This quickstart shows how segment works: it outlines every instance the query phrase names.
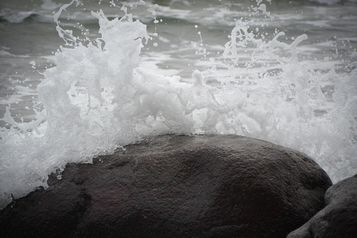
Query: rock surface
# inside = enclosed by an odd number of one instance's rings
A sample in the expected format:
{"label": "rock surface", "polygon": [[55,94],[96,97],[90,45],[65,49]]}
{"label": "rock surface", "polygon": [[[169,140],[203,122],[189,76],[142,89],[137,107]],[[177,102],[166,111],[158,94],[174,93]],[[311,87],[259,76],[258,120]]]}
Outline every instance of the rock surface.
{"label": "rock surface", "polygon": [[316,214],[314,217],[301,227],[289,234],[288,238],[316,238],[314,237],[323,238],[352,238],[357,237],[357,175],[344,180],[334,185],[328,189],[325,195],[326,207]]}
{"label": "rock surface", "polygon": [[47,190],[40,189],[31,193],[25,197],[14,201],[0,212],[0,237],[105,237],[139,238],[149,237],[164,238],[206,237],[276,238],[285,237],[291,231],[302,225],[324,206],[324,191],[331,185],[331,181],[323,170],[314,162],[301,153],[263,141],[239,136],[184,136],[166,135],[145,140],[138,144],[128,146],[125,151],[119,151],[113,155],[103,156],[95,159],[94,164],[68,164],[64,171],[62,180],[52,179]]}

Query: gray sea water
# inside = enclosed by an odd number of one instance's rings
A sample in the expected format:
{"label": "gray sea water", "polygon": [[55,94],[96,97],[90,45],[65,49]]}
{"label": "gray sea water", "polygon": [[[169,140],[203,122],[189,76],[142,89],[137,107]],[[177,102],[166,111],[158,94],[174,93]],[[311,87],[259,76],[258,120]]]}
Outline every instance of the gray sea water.
{"label": "gray sea water", "polygon": [[[329,174],[335,182],[357,172],[357,0],[286,0],[258,1],[198,0],[117,1],[89,0],[63,8],[56,23],[54,16],[69,0],[0,0],[0,125],[1,129],[0,150],[0,197],[5,205],[11,195],[22,196],[37,186],[46,184],[48,174],[63,167],[68,162],[90,162],[93,157],[147,136],[166,133],[205,133],[238,134],[260,138],[297,149],[313,157]],[[130,19],[127,27],[116,22],[111,25],[104,20],[101,27],[95,12],[102,10],[108,22],[124,16],[123,3],[134,19],[143,23],[136,26]],[[130,44],[144,39],[140,26],[146,26],[149,39],[140,46]],[[74,36],[77,43],[65,45],[64,39]],[[68,82],[68,88],[62,90],[60,82]],[[88,94],[88,106],[81,98]],[[68,113],[75,109],[82,113]],[[97,42],[92,48],[89,43]],[[58,36],[66,30],[65,36]]]}
{"label": "gray sea water", "polygon": [[[165,1],[146,1],[147,5],[138,7],[132,11],[134,15],[148,26],[148,31],[152,33],[157,32],[159,37],[151,42],[145,47],[143,55],[154,60],[161,69],[175,70],[178,75],[189,78],[194,69],[201,69],[202,65],[198,65],[198,59],[202,59],[202,54],[196,52],[202,42],[206,51],[206,56],[218,54],[223,49],[223,45],[235,24],[235,20],[242,18],[247,19],[253,29],[259,27],[268,38],[272,38],[276,27],[286,33],[284,40],[288,42],[293,38],[302,34],[307,34],[309,39],[304,42],[306,49],[306,56],[322,60],[326,57],[337,57],[343,59],[347,65],[352,53],[356,49],[357,39],[357,1],[319,0],[314,1],[304,0],[289,1],[285,0],[272,0],[271,4],[267,1],[267,8],[271,17],[252,13],[251,9],[256,5],[256,1],[247,0],[237,1],[212,0],[204,1],[167,0]],[[58,36],[53,19],[53,15],[60,5],[70,2],[63,0],[50,1],[44,0],[2,0],[0,5],[1,36],[0,41],[1,53],[0,70],[2,109],[3,114],[7,96],[13,92],[17,80],[22,81],[26,80],[34,86],[40,81],[41,75],[31,67],[31,62],[35,61],[44,66],[49,62],[47,58],[53,54],[63,42]],[[109,18],[122,15],[119,9],[112,4],[120,5],[119,1],[86,0],[81,7],[68,9],[68,13],[63,17],[66,24],[78,29],[77,23],[81,23],[94,34],[98,27],[98,22],[89,12],[102,9]],[[156,24],[155,17],[159,20]],[[197,34],[201,31],[201,37]]]}

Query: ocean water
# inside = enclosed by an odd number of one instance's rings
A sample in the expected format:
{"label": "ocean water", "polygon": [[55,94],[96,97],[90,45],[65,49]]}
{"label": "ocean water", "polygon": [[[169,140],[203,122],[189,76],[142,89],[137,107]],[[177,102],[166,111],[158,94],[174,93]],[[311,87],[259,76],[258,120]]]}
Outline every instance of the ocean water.
{"label": "ocean water", "polygon": [[101,0],[80,1],[50,0],[1,0],[0,5],[0,208],[40,186],[47,187],[47,176],[56,171],[59,175],[68,161],[90,163],[95,156],[109,153],[149,136],[169,133],[192,134],[238,134],[266,140],[302,151],[318,162],[327,172],[334,182],[355,174],[357,170],[357,0],[271,0],[248,1],[208,0],[105,1]]}

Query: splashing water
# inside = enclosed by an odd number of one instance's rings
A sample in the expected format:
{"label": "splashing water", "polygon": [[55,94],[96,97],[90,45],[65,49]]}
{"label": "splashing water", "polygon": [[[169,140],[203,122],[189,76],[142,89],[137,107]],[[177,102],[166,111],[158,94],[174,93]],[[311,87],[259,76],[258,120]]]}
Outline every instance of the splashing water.
{"label": "splashing water", "polygon": [[307,35],[301,35],[289,44],[278,40],[285,34],[279,31],[271,41],[265,41],[255,36],[244,23],[238,22],[231,34],[231,41],[226,44],[223,56],[225,61],[220,66],[220,70],[215,69],[207,72],[207,77],[220,79],[220,85],[225,89],[220,91],[222,104],[231,106],[226,114],[220,114],[216,124],[223,124],[217,133],[228,133],[245,135],[260,138],[297,149],[311,155],[329,174],[334,181],[338,180],[353,174],[356,170],[356,162],[354,158],[357,154],[356,139],[357,92],[356,69],[340,73],[336,62],[304,59],[298,45],[307,39]]}
{"label": "splashing water", "polygon": [[[320,61],[304,58],[301,44],[307,39],[307,35],[298,36],[294,41],[287,43],[282,41],[283,32],[278,32],[269,40],[253,30],[245,20],[238,20],[222,55],[214,58],[202,59],[202,64],[210,64],[207,69],[193,72],[191,81],[184,81],[177,77],[167,77],[147,70],[141,65],[140,51],[149,38],[145,25],[126,13],[124,17],[108,20],[102,11],[91,13],[98,19],[100,38],[84,43],[70,31],[61,27],[59,20],[61,13],[77,0],[61,7],[55,17],[58,34],[66,43],[52,58],[55,66],[44,71],[44,79],[38,87],[39,104],[34,107],[36,120],[21,123],[14,121],[8,107],[3,119],[8,126],[1,128],[0,151],[0,199],[3,206],[10,201],[11,195],[19,198],[39,186],[47,187],[47,176],[57,169],[61,170],[68,162],[91,162],[96,155],[111,153],[117,148],[134,142],[148,136],[170,133],[211,133],[244,135],[268,140],[303,151],[318,161],[335,181],[350,175],[356,171],[357,137],[357,97],[356,68],[346,71],[338,68],[339,61]],[[267,15],[266,7],[260,7],[260,0],[257,9]]]}

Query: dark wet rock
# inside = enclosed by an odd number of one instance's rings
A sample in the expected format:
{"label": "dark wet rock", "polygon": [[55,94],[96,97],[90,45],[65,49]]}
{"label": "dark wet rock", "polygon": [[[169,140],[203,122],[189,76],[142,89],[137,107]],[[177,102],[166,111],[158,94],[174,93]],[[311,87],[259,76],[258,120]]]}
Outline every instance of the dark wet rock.
{"label": "dark wet rock", "polygon": [[314,217],[301,227],[289,234],[288,238],[316,238],[314,237],[323,238],[352,238],[357,237],[357,175],[344,180],[334,185],[328,189],[325,195],[326,207],[316,214]]}
{"label": "dark wet rock", "polygon": [[276,238],[285,237],[291,231],[302,225],[324,206],[324,191],[332,184],[324,171],[313,161],[301,153],[263,141],[239,136],[172,136],[168,135],[148,139],[136,145],[130,145],[123,151],[110,155],[97,158],[93,164],[68,164],[59,182],[52,178],[48,190],[38,190],[8,205],[0,214],[0,237],[110,237],[133,238],[154,237],[161,238],[207,237]]}

